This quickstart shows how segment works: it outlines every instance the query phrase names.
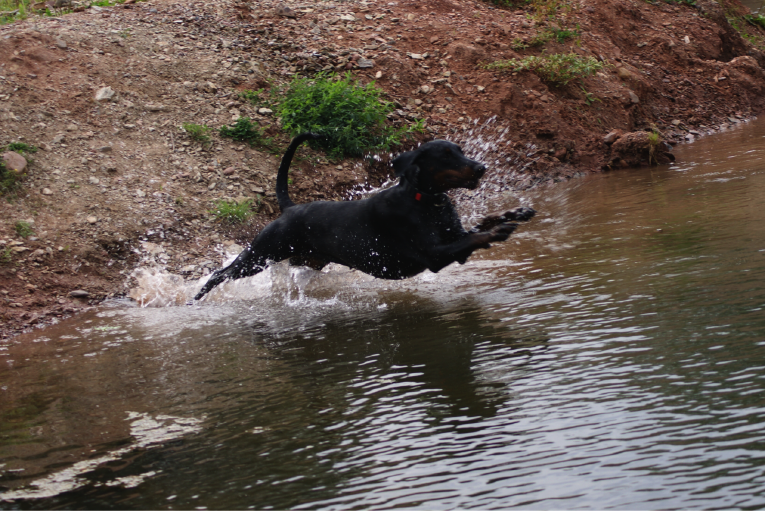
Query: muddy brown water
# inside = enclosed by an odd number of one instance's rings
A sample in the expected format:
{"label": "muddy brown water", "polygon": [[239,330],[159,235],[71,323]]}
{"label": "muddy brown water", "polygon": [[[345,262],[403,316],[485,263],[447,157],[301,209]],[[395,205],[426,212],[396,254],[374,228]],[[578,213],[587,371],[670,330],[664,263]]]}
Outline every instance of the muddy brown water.
{"label": "muddy brown water", "polygon": [[[379,281],[336,268],[323,273],[282,268],[225,287],[204,306],[137,307],[116,301],[75,319],[26,336],[0,350],[0,508],[307,508],[340,509],[404,507],[570,509],[764,508],[765,494],[765,121],[760,121],[675,149],[680,163],[667,167],[621,171],[534,190],[508,202],[533,204],[540,215],[509,240],[465,265],[402,282]],[[149,273],[144,282],[152,305],[164,305],[194,292],[172,276]]]}

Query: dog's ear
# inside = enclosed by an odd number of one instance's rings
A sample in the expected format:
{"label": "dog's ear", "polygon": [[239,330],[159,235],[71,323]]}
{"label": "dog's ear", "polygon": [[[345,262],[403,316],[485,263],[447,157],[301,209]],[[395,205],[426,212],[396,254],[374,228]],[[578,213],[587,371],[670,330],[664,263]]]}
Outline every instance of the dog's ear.
{"label": "dog's ear", "polygon": [[415,150],[406,152],[401,154],[392,161],[393,168],[397,177],[403,177],[413,183],[419,170],[415,162],[419,154],[419,150]]}

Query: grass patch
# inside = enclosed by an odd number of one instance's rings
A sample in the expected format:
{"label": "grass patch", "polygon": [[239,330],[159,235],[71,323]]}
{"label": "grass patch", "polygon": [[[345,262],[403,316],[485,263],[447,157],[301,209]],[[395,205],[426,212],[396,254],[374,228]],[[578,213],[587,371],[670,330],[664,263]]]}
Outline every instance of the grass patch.
{"label": "grass patch", "polygon": [[219,132],[220,136],[238,141],[246,142],[252,145],[262,145],[266,142],[263,131],[260,127],[256,125],[247,117],[239,117],[233,127],[225,126],[221,127]]}
{"label": "grass patch", "polygon": [[12,262],[13,258],[13,254],[12,247],[7,247],[1,250],[0,251],[0,264],[9,264]]}
{"label": "grass patch", "polygon": [[648,136],[649,166],[652,162],[658,164],[656,156],[656,152],[661,142],[661,136],[659,132],[653,130]]}
{"label": "grass patch", "polygon": [[[52,17],[70,13],[73,12],[73,5],[66,5],[52,10],[47,6],[43,9],[34,10],[34,5],[39,2],[36,0],[0,0],[0,25],[11,23],[20,20],[26,19],[32,14],[36,13],[43,16]],[[125,0],[96,0],[87,4],[87,7],[93,6],[106,7],[124,3]],[[144,0],[136,0],[140,2]]]}
{"label": "grass patch", "polygon": [[247,89],[240,92],[239,97],[249,102],[254,105],[258,105],[266,102],[267,100],[263,96],[266,89],[251,90]]}
{"label": "grass patch", "polygon": [[535,56],[529,56],[522,59],[513,59],[493,62],[484,66],[486,69],[498,71],[509,71],[513,72],[530,71],[535,73],[544,81],[557,86],[567,85],[572,80],[593,75],[607,65],[593,57],[582,57],[574,53],[568,54],[558,54]]}
{"label": "grass patch", "polygon": [[17,235],[25,239],[34,234],[31,224],[25,221],[18,221],[14,224],[14,228]]}
{"label": "grass patch", "polygon": [[263,130],[247,117],[239,117],[233,127],[225,126],[221,127],[219,131],[220,136],[238,141],[245,142],[253,146],[258,146],[275,155],[279,155],[284,151],[276,142],[273,137],[266,137]]}
{"label": "grass patch", "polygon": [[208,133],[213,129],[205,125],[201,125],[189,123],[183,123],[182,128],[192,140],[202,143],[204,145],[209,145],[213,143]]}
{"label": "grass patch", "polygon": [[38,148],[32,145],[27,144],[23,142],[12,142],[0,150],[0,152],[5,151],[12,151],[17,152],[23,154],[34,153],[38,151]]}
{"label": "grass patch", "polygon": [[248,199],[242,202],[222,200],[214,201],[214,208],[209,212],[219,220],[233,224],[244,223],[248,218],[254,214],[252,207],[253,199]]}
{"label": "grass patch", "polygon": [[363,87],[349,72],[343,76],[328,74],[323,74],[313,79],[296,77],[287,88],[285,98],[278,107],[283,127],[293,136],[307,131],[323,135],[322,139],[312,141],[312,145],[322,148],[334,157],[346,156],[357,157],[369,152],[389,150],[391,146],[400,144],[403,137],[422,128],[422,122],[418,121],[413,127],[404,126],[398,128],[387,124],[387,115],[395,109],[394,104],[383,99],[383,91],[372,82]]}
{"label": "grass patch", "polygon": [[0,160],[0,196],[5,196],[10,195],[16,191],[20,185],[20,181],[24,177],[7,168],[2,160]]}

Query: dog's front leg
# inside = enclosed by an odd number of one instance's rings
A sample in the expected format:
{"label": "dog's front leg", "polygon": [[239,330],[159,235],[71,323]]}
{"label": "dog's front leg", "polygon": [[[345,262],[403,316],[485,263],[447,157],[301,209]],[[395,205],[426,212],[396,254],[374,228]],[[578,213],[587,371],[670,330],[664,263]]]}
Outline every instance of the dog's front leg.
{"label": "dog's front leg", "polygon": [[456,261],[463,265],[473,252],[478,249],[486,249],[491,247],[490,242],[506,241],[517,227],[518,223],[506,222],[495,226],[486,232],[473,232],[452,243],[433,247],[429,252],[428,269],[434,273]]}
{"label": "dog's front leg", "polygon": [[504,212],[498,212],[492,213],[484,217],[479,224],[472,228],[470,232],[473,233],[486,232],[503,223],[512,222],[520,222],[530,220],[536,213],[534,209],[527,207],[520,207]]}

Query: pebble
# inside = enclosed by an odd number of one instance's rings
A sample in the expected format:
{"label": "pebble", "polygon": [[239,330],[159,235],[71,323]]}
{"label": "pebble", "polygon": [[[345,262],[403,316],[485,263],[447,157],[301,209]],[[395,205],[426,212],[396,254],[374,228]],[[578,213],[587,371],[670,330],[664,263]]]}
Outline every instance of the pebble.
{"label": "pebble", "polygon": [[48,188],[43,188],[42,190],[42,194],[45,195],[51,195],[54,193]]}
{"label": "pebble", "polygon": [[91,224],[95,224],[98,220],[97,221],[97,217],[93,216],[88,216],[87,218],[87,222]]}
{"label": "pebble", "polygon": [[74,290],[69,293],[69,297],[76,298],[88,298],[90,295],[90,293],[84,290]]}
{"label": "pebble", "polygon": [[101,101],[110,101],[114,97],[116,93],[112,88],[107,86],[100,89],[96,92],[95,96],[95,100],[100,102]]}
{"label": "pebble", "polygon": [[273,110],[264,107],[257,110],[260,115],[271,115],[273,114]]}

